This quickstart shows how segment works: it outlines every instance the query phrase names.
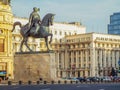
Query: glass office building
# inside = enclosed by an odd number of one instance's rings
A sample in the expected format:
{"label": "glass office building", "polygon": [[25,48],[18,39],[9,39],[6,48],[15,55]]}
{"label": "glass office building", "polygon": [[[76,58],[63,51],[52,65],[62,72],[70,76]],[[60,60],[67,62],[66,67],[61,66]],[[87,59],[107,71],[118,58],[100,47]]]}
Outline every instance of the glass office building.
{"label": "glass office building", "polygon": [[120,12],[116,13],[114,13],[114,14],[110,16],[110,24],[108,24],[108,34],[120,34]]}

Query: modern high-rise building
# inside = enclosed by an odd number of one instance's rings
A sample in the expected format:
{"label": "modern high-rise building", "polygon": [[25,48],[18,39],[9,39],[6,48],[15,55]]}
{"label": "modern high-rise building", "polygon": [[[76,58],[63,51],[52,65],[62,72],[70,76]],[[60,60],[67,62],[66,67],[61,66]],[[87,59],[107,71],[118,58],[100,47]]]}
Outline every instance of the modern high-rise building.
{"label": "modern high-rise building", "polygon": [[108,34],[118,34],[119,36],[120,32],[120,12],[116,12],[118,13],[112,13],[114,14],[110,16],[110,24],[108,24]]}

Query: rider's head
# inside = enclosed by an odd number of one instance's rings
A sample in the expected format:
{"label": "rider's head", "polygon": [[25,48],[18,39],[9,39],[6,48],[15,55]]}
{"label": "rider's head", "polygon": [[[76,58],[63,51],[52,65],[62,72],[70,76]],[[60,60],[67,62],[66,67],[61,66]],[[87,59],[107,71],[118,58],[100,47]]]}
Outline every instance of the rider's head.
{"label": "rider's head", "polygon": [[40,9],[36,7],[35,8],[34,6],[33,11],[38,12]]}

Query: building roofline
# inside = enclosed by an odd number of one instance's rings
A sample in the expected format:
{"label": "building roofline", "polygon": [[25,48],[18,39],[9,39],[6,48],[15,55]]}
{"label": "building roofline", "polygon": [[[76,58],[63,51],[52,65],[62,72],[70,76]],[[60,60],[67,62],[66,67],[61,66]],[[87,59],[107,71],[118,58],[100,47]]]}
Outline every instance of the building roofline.
{"label": "building roofline", "polygon": [[80,34],[68,35],[64,37],[75,36],[83,35],[96,34],[107,35],[116,36],[120,36],[120,35],[111,34],[103,33],[92,32],[88,33],[84,33]]}
{"label": "building roofline", "polygon": [[[85,27],[84,24],[83,26],[81,22],[53,22],[57,24],[58,23],[59,24],[72,25],[81,26]],[[28,18],[27,17],[23,17],[15,16],[14,14],[14,18],[23,19],[27,19],[28,21]]]}
{"label": "building roofline", "polygon": [[14,16],[14,18],[22,19],[26,19],[29,20],[27,19],[29,18],[25,17]]}

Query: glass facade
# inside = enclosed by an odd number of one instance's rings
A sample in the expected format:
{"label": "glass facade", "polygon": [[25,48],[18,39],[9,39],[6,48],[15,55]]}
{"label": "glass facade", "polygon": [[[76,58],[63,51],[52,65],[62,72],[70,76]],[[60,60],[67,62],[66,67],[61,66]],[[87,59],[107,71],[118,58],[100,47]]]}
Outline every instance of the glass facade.
{"label": "glass facade", "polygon": [[108,34],[116,34],[120,35],[120,12],[116,13],[114,13],[114,14],[110,16],[110,24],[108,24]]}

